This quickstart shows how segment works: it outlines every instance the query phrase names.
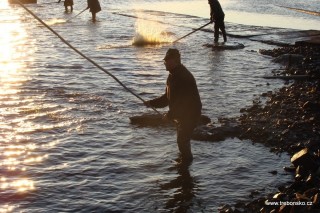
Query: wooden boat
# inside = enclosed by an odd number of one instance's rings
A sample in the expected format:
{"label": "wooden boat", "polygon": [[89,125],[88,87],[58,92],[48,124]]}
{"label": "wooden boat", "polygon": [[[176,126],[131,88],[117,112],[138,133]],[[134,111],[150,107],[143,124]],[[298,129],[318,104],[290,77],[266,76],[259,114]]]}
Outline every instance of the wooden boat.
{"label": "wooden boat", "polygon": [[[36,4],[37,2],[37,0],[18,0],[23,4]],[[11,4],[17,4],[19,3],[15,0],[9,0],[7,1]]]}

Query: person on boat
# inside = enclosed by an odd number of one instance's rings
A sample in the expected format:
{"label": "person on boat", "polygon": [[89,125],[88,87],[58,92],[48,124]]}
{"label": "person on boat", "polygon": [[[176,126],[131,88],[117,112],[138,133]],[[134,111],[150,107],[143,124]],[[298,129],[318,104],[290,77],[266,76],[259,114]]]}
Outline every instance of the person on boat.
{"label": "person on boat", "polygon": [[90,9],[90,11],[92,14],[92,21],[95,22],[96,20],[96,12],[97,14],[100,10],[101,12],[101,7],[99,1],[97,0],[87,0],[87,5],[88,3],[87,9]]}
{"label": "person on boat", "polygon": [[194,129],[199,121],[201,114],[202,105],[195,78],[181,62],[180,54],[179,50],[169,48],[165,56],[164,61],[166,69],[169,73],[166,84],[165,93],[160,97],[144,102],[147,107],[161,108],[169,106],[169,111],[164,115],[164,119],[174,120],[177,128],[177,142],[180,153],[180,159],[188,164],[192,162],[193,158],[191,150],[190,140]]}
{"label": "person on boat", "polygon": [[[71,10],[72,13],[73,9],[73,3],[74,5],[73,0],[65,0],[64,3],[65,10],[67,13],[68,9],[68,6],[70,6]],[[57,2],[59,3],[62,1],[60,0]]]}
{"label": "person on boat", "polygon": [[208,2],[210,6],[210,18],[211,22],[214,22],[214,42],[217,43],[219,38],[219,28],[221,31],[223,36],[224,42],[227,42],[226,30],[225,29],[224,19],[225,15],[220,4],[218,0],[208,0]]}

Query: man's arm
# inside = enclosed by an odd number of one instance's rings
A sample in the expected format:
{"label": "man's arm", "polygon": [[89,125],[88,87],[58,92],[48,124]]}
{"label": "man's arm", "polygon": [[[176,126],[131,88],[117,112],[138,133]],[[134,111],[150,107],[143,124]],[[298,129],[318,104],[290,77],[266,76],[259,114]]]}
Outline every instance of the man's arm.
{"label": "man's arm", "polygon": [[166,93],[161,96],[152,100],[148,101],[148,104],[153,107],[158,108],[163,108],[169,105],[168,104],[167,94]]}

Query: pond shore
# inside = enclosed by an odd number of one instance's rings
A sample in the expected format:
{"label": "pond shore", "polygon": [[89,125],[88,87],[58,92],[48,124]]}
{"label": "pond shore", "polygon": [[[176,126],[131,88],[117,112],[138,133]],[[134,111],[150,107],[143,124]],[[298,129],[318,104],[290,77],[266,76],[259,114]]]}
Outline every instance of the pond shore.
{"label": "pond shore", "polygon": [[[292,182],[280,186],[272,193],[266,196],[261,196],[258,190],[251,193],[247,201],[240,201],[234,206],[224,205],[219,208],[219,212],[244,212],[248,213],[253,212],[320,212],[320,206],[320,96],[320,45],[319,38],[313,38],[306,41],[299,41],[292,45],[288,45],[282,44],[281,47],[270,50],[260,50],[260,53],[274,57],[275,62],[282,63],[286,68],[273,73],[273,78],[277,78],[284,79],[285,85],[280,89],[276,91],[268,91],[255,100],[253,100],[253,105],[249,107],[241,109],[241,117],[233,119],[238,123],[237,128],[240,128],[240,134],[235,136],[241,139],[248,139],[255,143],[262,143],[268,147],[273,152],[279,153],[286,152],[290,154],[291,160],[287,165],[283,165],[286,172],[291,173],[293,178]],[[265,171],[271,173],[277,176],[277,171]]]}

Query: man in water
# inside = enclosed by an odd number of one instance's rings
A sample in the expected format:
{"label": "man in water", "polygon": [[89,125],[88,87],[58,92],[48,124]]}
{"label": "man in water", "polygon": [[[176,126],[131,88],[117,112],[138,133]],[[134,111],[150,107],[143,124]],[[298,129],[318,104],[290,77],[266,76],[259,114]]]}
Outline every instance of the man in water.
{"label": "man in water", "polygon": [[193,159],[190,142],[191,136],[197,123],[200,118],[202,105],[194,76],[189,72],[185,66],[181,64],[180,53],[177,49],[169,49],[166,54],[164,61],[166,69],[169,73],[167,80],[165,93],[161,96],[152,100],[145,102],[145,105],[149,107],[161,108],[169,106],[169,111],[164,116],[165,119],[175,120],[177,129],[177,142],[182,163],[191,163]]}
{"label": "man in water", "polygon": [[[71,10],[72,13],[73,9],[73,3],[74,5],[73,0],[65,0],[64,3],[65,10],[67,13],[68,9],[68,6],[70,6]],[[57,2],[59,3],[62,1],[60,0]]]}
{"label": "man in water", "polygon": [[227,42],[224,20],[225,15],[220,4],[218,0],[208,0],[208,2],[210,6],[210,18],[211,22],[214,22],[214,42],[217,43],[219,38],[219,28],[222,32],[224,42]]}
{"label": "man in water", "polygon": [[97,14],[100,10],[101,12],[101,8],[100,4],[98,0],[87,0],[87,5],[88,3],[87,9],[91,8],[90,9],[89,12],[93,13],[92,14],[92,21],[95,22],[96,20],[96,12]]}

